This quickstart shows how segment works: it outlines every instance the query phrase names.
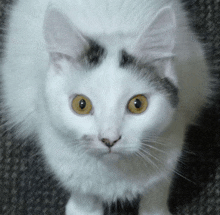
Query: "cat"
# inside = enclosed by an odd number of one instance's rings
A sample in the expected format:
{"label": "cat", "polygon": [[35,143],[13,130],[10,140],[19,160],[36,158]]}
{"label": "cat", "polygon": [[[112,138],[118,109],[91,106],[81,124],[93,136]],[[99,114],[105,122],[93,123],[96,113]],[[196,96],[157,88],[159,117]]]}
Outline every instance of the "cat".
{"label": "cat", "polygon": [[66,206],[66,215],[103,215],[102,202],[110,203],[120,199],[130,201],[140,195],[139,215],[170,215],[167,203],[171,181],[183,146],[186,129],[189,124],[194,123],[200,111],[208,102],[211,95],[211,80],[202,45],[190,28],[186,13],[181,2],[176,0],[74,0],[18,0],[10,12],[4,54],[1,66],[3,112],[6,116],[8,126],[15,128],[17,137],[23,139],[31,136],[36,138],[48,164],[65,189],[72,194]]}

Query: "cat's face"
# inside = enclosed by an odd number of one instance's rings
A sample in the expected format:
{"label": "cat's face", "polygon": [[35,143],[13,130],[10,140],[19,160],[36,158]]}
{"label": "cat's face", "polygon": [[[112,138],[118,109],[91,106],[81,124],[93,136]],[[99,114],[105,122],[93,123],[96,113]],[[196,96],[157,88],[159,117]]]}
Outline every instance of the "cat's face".
{"label": "cat's face", "polygon": [[[172,13],[168,7],[159,12],[146,32],[137,38],[127,36],[119,33],[117,34],[97,37],[95,41],[90,39],[79,32],[64,15],[53,9],[49,11],[45,19],[44,29],[45,38],[51,57],[50,68],[47,75],[45,100],[51,125],[62,137],[66,142],[86,149],[86,152],[98,155],[119,153],[120,154],[132,154],[140,150],[145,141],[157,137],[165,130],[172,120],[178,98],[177,91],[175,87],[172,83],[175,77],[171,59],[173,46],[173,29],[175,25]],[[160,63],[153,64],[148,62],[157,62],[159,58]],[[160,22],[165,22],[166,29]]]}

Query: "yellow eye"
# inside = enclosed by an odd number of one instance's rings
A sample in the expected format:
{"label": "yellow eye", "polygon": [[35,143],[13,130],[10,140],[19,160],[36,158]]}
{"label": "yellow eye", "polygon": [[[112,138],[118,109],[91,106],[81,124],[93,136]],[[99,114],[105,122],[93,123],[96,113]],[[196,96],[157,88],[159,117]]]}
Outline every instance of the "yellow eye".
{"label": "yellow eye", "polygon": [[78,114],[80,114],[84,115],[89,114],[92,108],[92,105],[90,100],[84,96],[80,95],[79,95],[75,97],[72,102],[72,107],[74,111]]}
{"label": "yellow eye", "polygon": [[129,101],[128,106],[128,110],[132,113],[136,114],[140,114],[144,112],[147,108],[148,106],[148,102],[146,97],[142,95],[138,95],[134,97]]}

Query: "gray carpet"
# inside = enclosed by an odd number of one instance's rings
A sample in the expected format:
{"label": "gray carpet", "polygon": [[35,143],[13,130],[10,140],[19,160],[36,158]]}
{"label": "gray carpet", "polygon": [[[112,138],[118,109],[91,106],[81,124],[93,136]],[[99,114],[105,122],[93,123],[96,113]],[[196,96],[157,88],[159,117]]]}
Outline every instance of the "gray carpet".
{"label": "gray carpet", "polygon": [[[183,177],[176,174],[171,191],[169,204],[172,212],[177,215],[220,215],[220,107],[219,84],[213,85],[217,94],[213,99],[213,105],[202,112],[199,122],[200,126],[191,126],[186,137],[186,144],[183,153],[184,164],[180,163],[176,169]],[[15,139],[12,131],[8,131],[4,125],[4,118],[1,116],[0,135],[0,215],[59,215],[64,214],[64,207],[68,198],[68,194],[60,187],[58,182],[54,179],[53,175],[49,174],[44,165],[40,152],[35,146],[34,140],[27,140],[23,141]],[[207,51],[207,57],[209,61],[212,75],[220,80],[220,0],[184,0],[192,22],[192,26],[206,45]],[[108,208],[105,204],[105,214],[118,215],[138,215],[138,198],[133,204],[125,203],[122,206],[119,201],[117,205]],[[0,19],[2,26],[7,18],[4,11],[12,1],[8,0],[0,0]],[[1,30],[1,35],[5,31]],[[0,36],[2,41],[3,37]],[[0,47],[2,48],[2,42]]]}

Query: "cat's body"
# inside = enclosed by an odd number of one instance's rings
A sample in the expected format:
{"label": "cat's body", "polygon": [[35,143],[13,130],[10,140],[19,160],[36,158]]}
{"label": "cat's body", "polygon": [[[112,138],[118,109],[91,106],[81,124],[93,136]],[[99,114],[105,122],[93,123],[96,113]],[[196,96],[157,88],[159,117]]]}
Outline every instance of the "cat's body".
{"label": "cat's body", "polygon": [[[102,215],[102,201],[112,202],[118,198],[131,200],[139,195],[142,197],[140,208],[140,215],[168,215],[167,201],[172,174],[183,146],[185,131],[188,124],[192,123],[201,108],[205,105],[210,94],[210,80],[202,48],[194,35],[189,29],[186,18],[179,1],[173,0],[104,1],[38,0],[20,0],[13,8],[9,22],[9,29],[6,41],[5,55],[2,67],[3,97],[9,125],[16,126],[18,136],[22,138],[35,134],[52,170],[66,188],[73,194],[67,206],[67,215]],[[74,110],[73,101],[79,95],[83,95],[87,105],[91,102],[92,108],[88,114],[79,114]],[[141,100],[135,100],[135,111],[142,110],[137,106],[146,102],[146,110],[140,113],[133,113],[129,106],[132,98],[140,95]]]}

